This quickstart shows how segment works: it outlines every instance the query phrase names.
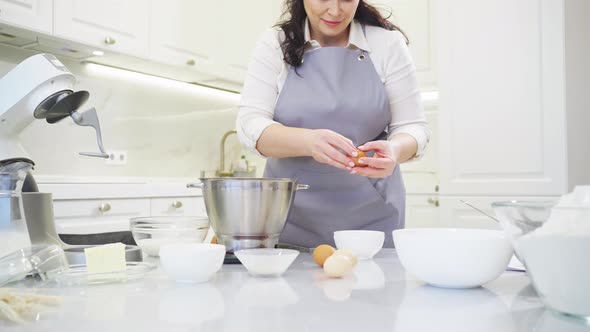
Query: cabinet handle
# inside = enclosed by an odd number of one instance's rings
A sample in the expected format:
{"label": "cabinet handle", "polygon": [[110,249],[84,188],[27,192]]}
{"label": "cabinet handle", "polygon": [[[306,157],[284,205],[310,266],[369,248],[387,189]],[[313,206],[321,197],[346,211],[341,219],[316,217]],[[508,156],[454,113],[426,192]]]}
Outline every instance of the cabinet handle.
{"label": "cabinet handle", "polygon": [[177,209],[182,207],[183,205],[181,201],[175,201],[172,203],[172,207]]}
{"label": "cabinet handle", "polygon": [[117,42],[116,41],[114,38],[110,37],[106,37],[104,41],[105,44],[109,45],[113,45]]}
{"label": "cabinet handle", "polygon": [[435,185],[435,189],[434,187],[435,192],[437,192],[438,193],[440,189],[439,185]]}
{"label": "cabinet handle", "polygon": [[430,204],[434,205],[435,207],[439,207],[440,204],[438,199],[434,199],[430,197],[427,199],[427,203]]}
{"label": "cabinet handle", "polygon": [[187,60],[186,64],[190,66],[194,66],[196,63],[197,62],[193,59],[188,59],[190,60]]}
{"label": "cabinet handle", "polygon": [[111,205],[108,203],[103,203],[101,204],[100,204],[98,209],[99,209],[100,212],[105,213],[111,210]]}

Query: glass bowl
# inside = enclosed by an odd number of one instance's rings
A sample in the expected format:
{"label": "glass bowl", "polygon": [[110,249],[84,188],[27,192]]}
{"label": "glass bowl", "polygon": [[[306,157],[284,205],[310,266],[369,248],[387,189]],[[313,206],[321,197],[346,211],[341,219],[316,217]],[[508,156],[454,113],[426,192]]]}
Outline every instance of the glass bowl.
{"label": "glass bowl", "polygon": [[160,247],[164,244],[195,243],[201,243],[206,238],[209,228],[209,219],[205,216],[162,216],[160,217],[140,217],[130,219],[130,227],[133,237],[137,244],[147,255],[154,256],[159,256]]}
{"label": "glass bowl", "polygon": [[69,265],[67,269],[58,270],[51,273],[51,279],[59,285],[64,286],[81,286],[125,282],[138,280],[145,277],[145,275],[156,269],[156,265],[144,262],[126,262],[125,270],[109,272],[89,272],[86,264],[75,264]]}
{"label": "glass bowl", "polygon": [[34,246],[23,248],[9,254],[0,258],[0,287],[6,284],[24,279],[27,275],[39,280],[44,281],[48,279],[47,274],[54,271],[60,271],[68,268],[68,263],[64,252],[58,245],[34,245]]}
{"label": "glass bowl", "polygon": [[516,201],[494,202],[492,206],[503,229],[509,237],[517,256],[525,266],[535,288],[546,307],[560,313],[580,319],[590,324],[590,260],[588,256],[590,249],[590,206],[571,204],[562,198],[558,206],[557,202],[543,201],[539,202],[525,201]]}
{"label": "glass bowl", "polygon": [[501,201],[492,203],[492,207],[503,230],[507,235],[512,245],[518,259],[524,264],[524,258],[519,247],[517,240],[521,237],[534,231],[548,221],[553,207],[558,203],[554,201],[514,201]]}

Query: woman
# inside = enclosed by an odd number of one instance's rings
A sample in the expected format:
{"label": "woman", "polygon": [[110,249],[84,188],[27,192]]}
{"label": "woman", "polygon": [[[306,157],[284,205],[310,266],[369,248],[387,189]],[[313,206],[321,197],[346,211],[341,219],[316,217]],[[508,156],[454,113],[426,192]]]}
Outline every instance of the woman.
{"label": "woman", "polygon": [[[367,229],[384,231],[386,235],[385,246],[393,247],[391,231],[405,225],[405,190],[398,164],[421,156],[429,139],[414,67],[407,48],[405,37],[398,28],[384,19],[375,8],[360,0],[286,0],[288,19],[262,36],[255,49],[243,90],[237,121],[238,136],[244,146],[268,158],[264,177],[295,178],[299,183],[311,185],[309,190],[297,192],[280,242],[313,247],[323,243],[333,244],[333,231],[349,229]],[[357,147],[373,156],[358,160],[365,167],[355,166],[352,158],[358,156]]]}

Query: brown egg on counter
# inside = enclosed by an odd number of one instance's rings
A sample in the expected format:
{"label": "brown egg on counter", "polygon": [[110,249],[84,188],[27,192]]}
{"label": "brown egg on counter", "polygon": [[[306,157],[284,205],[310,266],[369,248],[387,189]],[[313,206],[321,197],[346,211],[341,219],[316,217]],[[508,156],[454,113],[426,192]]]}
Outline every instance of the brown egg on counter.
{"label": "brown egg on counter", "polygon": [[357,153],[358,153],[357,157],[351,157],[351,158],[355,165],[355,167],[366,167],[369,165],[363,164],[359,164],[358,160],[361,158],[366,157],[368,157],[366,153],[365,152],[358,149],[357,148]]}
{"label": "brown egg on counter", "polygon": [[326,260],[329,257],[335,252],[335,248],[331,246],[326,244],[322,244],[315,248],[312,255],[313,259],[319,266],[323,267]]}
{"label": "brown egg on counter", "polygon": [[215,234],[212,238],[210,243],[213,244],[218,244],[218,240],[216,235]]}

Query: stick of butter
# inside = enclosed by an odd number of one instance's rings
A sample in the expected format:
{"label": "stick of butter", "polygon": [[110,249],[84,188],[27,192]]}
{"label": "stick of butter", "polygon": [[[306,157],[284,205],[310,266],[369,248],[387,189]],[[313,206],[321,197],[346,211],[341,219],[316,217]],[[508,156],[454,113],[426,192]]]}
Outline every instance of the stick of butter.
{"label": "stick of butter", "polygon": [[[125,245],[122,243],[111,243],[113,244],[108,244],[84,249],[87,269],[90,280],[101,279],[117,279],[126,277],[125,271],[126,269],[125,250]],[[103,274],[100,276],[91,276],[97,273]]]}

